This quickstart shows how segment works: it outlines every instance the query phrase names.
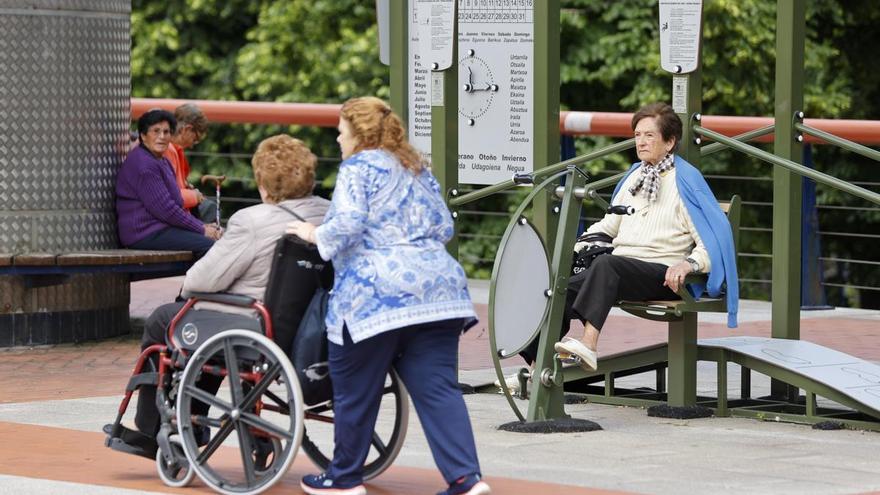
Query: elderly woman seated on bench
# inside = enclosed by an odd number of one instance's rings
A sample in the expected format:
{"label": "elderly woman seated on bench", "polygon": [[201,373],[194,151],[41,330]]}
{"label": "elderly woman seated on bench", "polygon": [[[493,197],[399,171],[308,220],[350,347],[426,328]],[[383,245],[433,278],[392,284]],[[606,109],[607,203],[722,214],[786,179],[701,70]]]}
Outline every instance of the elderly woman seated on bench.
{"label": "elderly woman seated on bench", "polygon": [[[617,186],[612,197],[612,204],[631,206],[636,210],[634,215],[607,214],[603,219],[589,227],[586,234],[604,234],[612,239],[613,253],[596,257],[589,267],[569,279],[566,302],[566,316],[561,335],[565,336],[569,329],[569,320],[578,319],[584,323],[585,333],[581,339],[565,337],[554,346],[561,357],[577,357],[582,367],[590,371],[597,369],[599,334],[613,305],[620,301],[677,300],[686,276],[693,272],[710,273],[706,289],[711,297],[717,297],[726,282],[729,320],[729,326],[735,327],[738,298],[735,252],[730,226],[714,195],[699,170],[675,153],[682,137],[682,122],[670,106],[662,102],[644,106],[633,115],[632,123],[638,160]],[[530,365],[534,365],[538,350],[537,339],[520,354]],[[519,382],[515,374],[505,380],[508,388],[518,389]],[[703,287],[694,290],[697,297]],[[576,253],[582,243],[575,245]]]}
{"label": "elderly woman seated on bench", "polygon": [[116,189],[116,207],[119,237],[122,245],[128,248],[148,250],[170,250],[193,251],[195,258],[202,257],[222,234],[218,225],[204,224],[184,209],[184,202],[177,184],[171,163],[164,157],[177,126],[175,116],[166,110],[154,109],[144,113],[138,120],[140,143],[129,152],[117,176]]}
{"label": "elderly woman seated on bench", "polygon": [[[263,203],[240,210],[230,218],[227,231],[202,258],[187,271],[183,285],[183,296],[198,292],[227,292],[262,299],[266,290],[275,246],[284,233],[286,224],[295,218],[291,211],[315,225],[320,224],[329,206],[329,201],[313,195],[316,161],[316,157],[302,142],[288,135],[276,135],[260,143],[252,159],[255,180]],[[231,328],[250,328],[260,331],[259,323],[251,309],[200,301],[186,316],[186,321],[219,330]],[[185,303],[178,302],[163,305],[156,309],[147,320],[142,340],[142,350],[154,344],[165,345],[169,324]],[[153,439],[158,432],[160,420],[155,402],[155,386],[140,387],[135,422],[140,432]],[[203,389],[213,394],[219,389],[221,378],[205,374],[198,384]],[[209,405],[197,402],[192,409],[195,414],[207,414]],[[144,439],[139,435],[130,433],[129,438]]]}

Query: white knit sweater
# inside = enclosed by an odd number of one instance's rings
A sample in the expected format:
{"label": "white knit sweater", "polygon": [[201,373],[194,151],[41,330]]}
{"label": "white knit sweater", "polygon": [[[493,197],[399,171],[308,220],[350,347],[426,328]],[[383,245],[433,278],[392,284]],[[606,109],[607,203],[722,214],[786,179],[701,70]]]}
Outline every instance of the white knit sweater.
{"label": "white knit sweater", "polygon": [[629,191],[640,175],[639,169],[631,173],[624,184],[613,199],[611,204],[631,206],[637,210],[632,216],[608,214],[601,220],[588,228],[587,233],[603,232],[613,238],[614,255],[625,256],[648,262],[659,263],[671,266],[681,262],[687,257],[691,257],[699,264],[700,272],[707,273],[711,268],[708,254],[679,195],[675,178],[677,172],[673,169],[661,175],[661,182],[658,197],[654,203],[649,203],[640,190],[635,197]]}

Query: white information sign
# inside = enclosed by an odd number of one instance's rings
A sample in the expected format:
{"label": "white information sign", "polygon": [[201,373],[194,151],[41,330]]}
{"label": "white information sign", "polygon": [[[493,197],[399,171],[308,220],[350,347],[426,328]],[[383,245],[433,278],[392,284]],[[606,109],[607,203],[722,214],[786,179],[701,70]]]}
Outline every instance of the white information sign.
{"label": "white information sign", "polygon": [[409,43],[408,78],[409,84],[408,107],[409,111],[408,126],[408,137],[411,144],[423,153],[428,162],[431,158],[431,87],[429,61],[422,58],[423,49],[420,45],[420,38],[423,38],[422,31],[428,31],[423,27],[430,23],[430,19],[419,17],[415,2],[408,2],[409,9],[408,16],[410,20],[409,31]]}
{"label": "white information sign", "polygon": [[431,72],[431,106],[444,106],[444,74],[441,72]]}
{"label": "white information sign", "polygon": [[420,53],[426,55],[428,67],[434,70],[444,70],[450,68],[453,62],[452,58],[456,0],[415,0],[415,15],[418,28],[419,46]]}
{"label": "white information sign", "polygon": [[688,76],[681,76],[677,75],[673,77],[672,105],[674,112],[682,114],[688,114],[690,113],[687,107]]}
{"label": "white information sign", "polygon": [[[534,12],[533,0],[458,0],[459,108],[459,182],[471,184],[492,184],[508,179],[516,172],[531,172],[534,168],[533,120]],[[411,10],[410,68],[409,125],[410,142],[430,159],[430,106],[428,62],[421,54],[419,21],[420,17]]]}
{"label": "white information sign", "polygon": [[659,19],[661,66],[664,70],[676,74],[683,74],[695,71],[698,65],[699,47],[701,34],[702,0],[659,0]]}

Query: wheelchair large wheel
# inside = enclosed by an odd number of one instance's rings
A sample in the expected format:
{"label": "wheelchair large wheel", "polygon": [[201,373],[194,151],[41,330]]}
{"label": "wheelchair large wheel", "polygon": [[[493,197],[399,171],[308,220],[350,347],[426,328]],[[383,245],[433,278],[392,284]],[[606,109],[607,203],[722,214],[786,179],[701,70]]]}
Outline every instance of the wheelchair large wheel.
{"label": "wheelchair large wheel", "polygon": [[[408,425],[409,405],[406,389],[396,372],[392,370],[387,376],[371,448],[364,466],[364,479],[369,480],[379,475],[390,467],[398,455],[404,443]],[[320,470],[325,471],[329,466],[333,452],[333,416],[332,405],[311,408],[304,413],[307,421],[306,429],[302,442],[302,449]]]}
{"label": "wheelchair large wheel", "polygon": [[[222,332],[209,339],[190,356],[180,381],[177,399],[177,423],[184,451],[192,469],[212,489],[225,494],[257,494],[269,488],[285,474],[294,459],[303,436],[303,404],[300,386],[290,361],[277,345],[261,334],[248,330],[233,329]],[[216,396],[197,387],[200,380],[210,381],[208,374],[226,378]],[[193,401],[201,401],[211,405],[207,415],[193,414]],[[210,428],[210,439],[205,429]]]}

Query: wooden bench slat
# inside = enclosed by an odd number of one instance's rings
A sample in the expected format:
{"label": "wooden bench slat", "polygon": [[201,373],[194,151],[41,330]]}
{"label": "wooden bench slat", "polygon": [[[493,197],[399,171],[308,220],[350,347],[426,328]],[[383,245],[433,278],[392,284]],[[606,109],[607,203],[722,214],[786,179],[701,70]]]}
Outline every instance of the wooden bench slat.
{"label": "wooden bench slat", "polygon": [[52,266],[56,264],[57,254],[55,253],[25,253],[23,254],[17,254],[13,256],[12,263],[13,266]]}
{"label": "wooden bench slat", "polygon": [[60,266],[101,265],[146,264],[192,261],[192,253],[188,251],[148,251],[119,249],[115,250],[89,251],[66,253],[59,255],[56,262]]}
{"label": "wooden bench slat", "polygon": [[13,260],[14,254],[10,253],[0,253],[0,266],[11,266],[13,262]]}

